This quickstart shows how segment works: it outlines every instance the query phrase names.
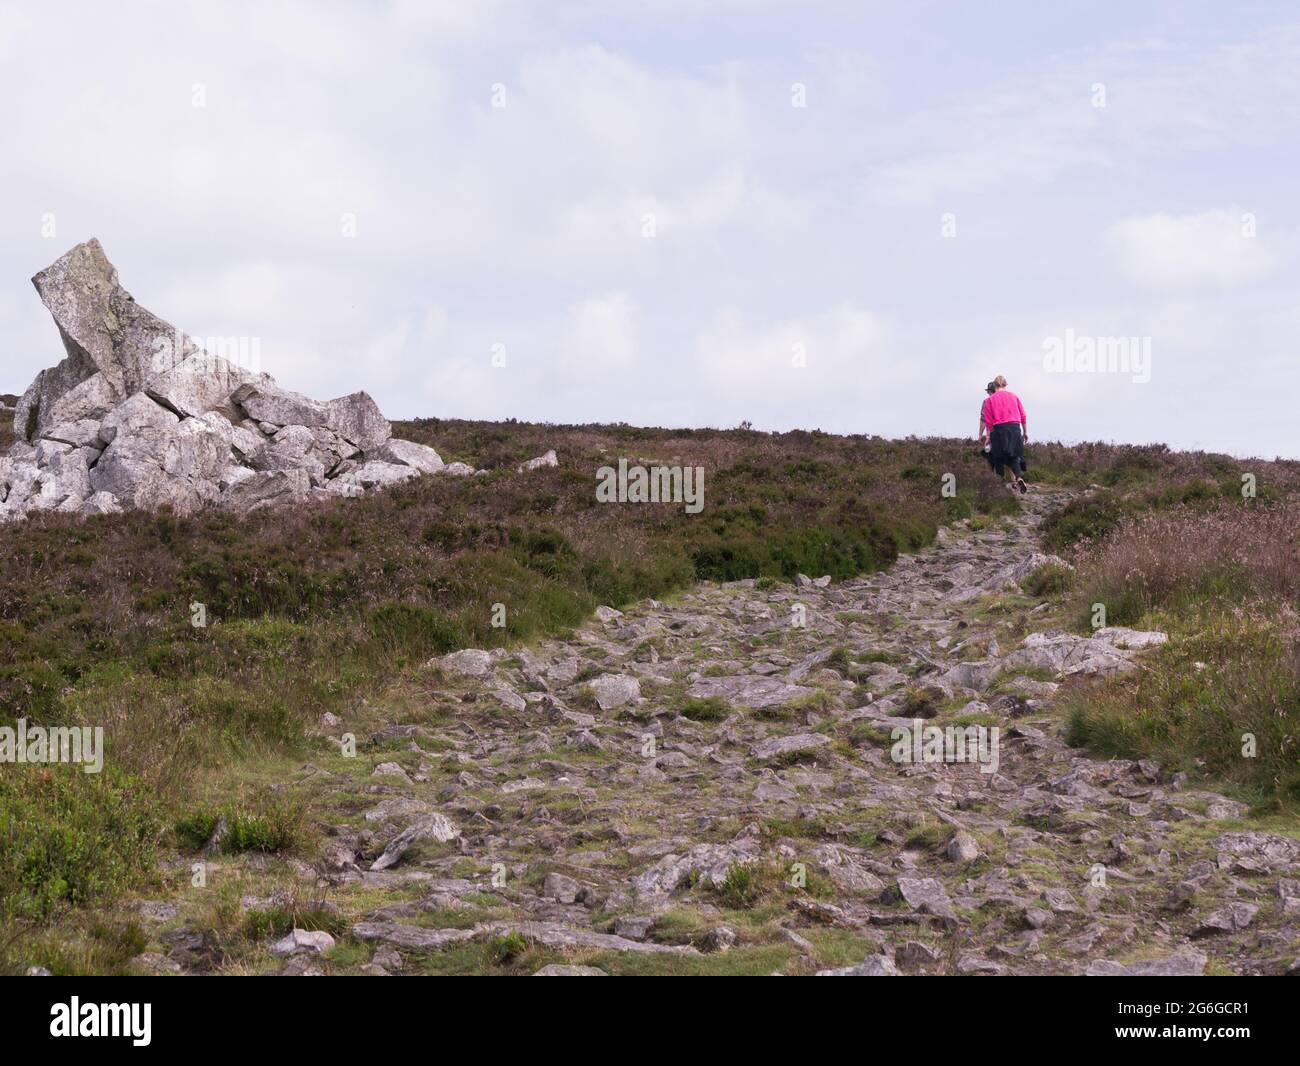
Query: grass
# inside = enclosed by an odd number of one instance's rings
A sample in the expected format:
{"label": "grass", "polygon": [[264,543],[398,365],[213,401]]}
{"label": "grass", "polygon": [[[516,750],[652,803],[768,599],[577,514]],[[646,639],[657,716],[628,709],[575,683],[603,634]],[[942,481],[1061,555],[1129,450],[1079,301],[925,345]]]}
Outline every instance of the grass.
{"label": "grass", "polygon": [[735,910],[743,910],[751,908],[772,889],[776,877],[771,869],[756,863],[737,863],[732,864],[723,880],[716,888],[716,896],[723,906]]}
{"label": "grass", "polygon": [[701,722],[716,722],[724,720],[732,713],[732,709],[724,698],[717,696],[700,698],[683,698],[677,706],[678,713],[692,721]]}
{"label": "grass", "polygon": [[1168,771],[1183,770],[1221,782],[1264,810],[1300,810],[1300,636],[1296,621],[1300,598],[1300,543],[1296,530],[1300,510],[1294,502],[1263,506],[1238,504],[1209,512],[1187,507],[1122,522],[1104,539],[1077,554],[1078,578],[1067,601],[1081,631],[1088,631],[1096,603],[1104,606],[1107,623],[1167,630],[1171,641],[1146,655],[1139,673],[1067,691],[1058,702],[1068,716],[1070,740],[1102,754],[1157,759]]}
{"label": "grass", "polygon": [[221,808],[205,807],[183,816],[175,823],[175,832],[183,848],[196,852],[222,827],[218,850],[229,855],[247,852],[278,853],[292,851],[300,841],[301,829],[299,808],[290,804],[264,802],[260,811],[251,811],[230,803]]}
{"label": "grass", "polygon": [[1047,563],[1038,567],[1020,584],[1028,595],[1046,598],[1061,594],[1073,586],[1074,574],[1070,569],[1054,563]]}
{"label": "grass", "polygon": [[1300,810],[1300,653],[1294,632],[1270,618],[1212,609],[1177,621],[1176,639],[1146,656],[1143,669],[1131,677],[1073,688],[1058,702],[1069,721],[1068,740],[1101,754],[1158,760],[1167,774],[1180,770],[1221,781],[1262,809]]}
{"label": "grass", "polygon": [[295,900],[263,909],[250,909],[245,916],[243,933],[250,941],[282,937],[296,928],[311,931],[325,931],[337,937],[345,931],[346,924],[342,916],[318,899],[303,901]]}

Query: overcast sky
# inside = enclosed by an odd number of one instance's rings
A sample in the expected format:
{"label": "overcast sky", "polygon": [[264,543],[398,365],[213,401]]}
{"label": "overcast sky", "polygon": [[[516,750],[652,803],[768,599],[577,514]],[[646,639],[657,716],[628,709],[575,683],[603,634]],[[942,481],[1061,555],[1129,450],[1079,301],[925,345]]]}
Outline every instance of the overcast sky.
{"label": "overcast sky", "polygon": [[[1300,9],[1284,3],[780,3],[692,0],[559,2],[30,2],[0,2],[0,259],[1,391],[18,391],[62,354],[57,334],[27,279],[74,244],[97,235],[139,302],[196,337],[256,337],[262,366],[285,386],[325,398],[364,387],[392,418],[423,416],[822,429],[839,432],[973,436],[985,381],[1003,372],[1028,406],[1030,437],[1154,442],[1250,455],[1300,457],[1300,216]],[[1151,355],[1147,374],[1052,369],[1044,357],[1067,340]]]}

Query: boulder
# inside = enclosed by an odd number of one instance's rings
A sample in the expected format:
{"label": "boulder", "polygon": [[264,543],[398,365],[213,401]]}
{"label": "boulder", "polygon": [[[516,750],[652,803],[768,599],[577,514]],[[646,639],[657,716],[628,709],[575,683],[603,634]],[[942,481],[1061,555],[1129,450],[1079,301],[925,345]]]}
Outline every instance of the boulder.
{"label": "boulder", "polygon": [[280,387],[266,374],[246,369],[211,352],[135,302],[96,239],[76,246],[31,279],[60,332],[66,357],[38,374],[22,396],[3,406],[3,415],[14,419],[15,439],[0,471],[0,520],[18,519],[32,511],[60,509],[94,515],[124,508],[170,508],[184,515],[216,503],[242,510],[306,499],[364,496],[365,491],[446,469],[453,474],[475,473],[463,463],[447,468],[434,448],[391,438],[391,427],[369,394],[360,391],[323,402]]}
{"label": "boulder", "polygon": [[761,850],[759,841],[753,837],[743,837],[731,843],[719,844],[704,843],[695,846],[683,854],[668,853],[632,880],[632,889],[638,899],[650,899],[669,896],[685,883],[701,884],[707,887],[719,887],[725,881],[733,865],[740,864],[744,865],[757,861]]}
{"label": "boulder", "polygon": [[268,384],[271,380],[268,375],[249,372],[219,357],[200,351],[188,356],[179,363],[151,379],[145,388],[149,396],[182,417],[194,417],[210,411],[217,411],[232,421],[239,418],[239,410],[231,400],[232,392],[247,384]]}
{"label": "boulder", "polygon": [[366,489],[376,488],[399,483],[419,475],[419,471],[411,466],[375,461],[369,461],[338,475],[336,480],[344,484],[357,486]]}
{"label": "boulder", "polygon": [[888,956],[882,954],[868,955],[863,962],[854,966],[844,967],[817,971],[815,976],[898,976],[899,972],[894,963]]}
{"label": "boulder", "polygon": [[392,438],[372,452],[367,454],[368,458],[395,464],[403,464],[414,468],[422,473],[432,474],[441,472],[446,465],[434,449],[418,443]]}
{"label": "boulder", "polygon": [[463,649],[431,660],[429,665],[435,665],[447,671],[465,676],[478,677],[484,676],[492,667],[492,657],[490,652],[479,649]]}
{"label": "boulder", "polygon": [[546,898],[565,904],[574,904],[582,888],[576,880],[560,873],[552,872],[547,875],[543,883],[542,895]]}
{"label": "boulder", "polygon": [[31,280],[58,327],[67,355],[61,363],[39,375],[16,412],[16,419],[31,420],[39,433],[56,424],[104,414],[123,399],[146,386],[152,378],[168,370],[199,349],[197,344],[140,305],[119,283],[117,271],[108,260],[99,242],[93,239],[70,250]]}
{"label": "boulder", "polygon": [[793,735],[774,737],[763,740],[754,746],[751,752],[752,756],[762,762],[780,761],[792,756],[813,751],[829,743],[832,739],[822,734],[804,733]]}
{"label": "boulder", "polygon": [[289,425],[316,426],[325,424],[325,405],[301,394],[266,383],[247,383],[235,388],[230,397],[231,402],[251,419],[277,427]]}
{"label": "boulder", "polygon": [[90,479],[90,466],[93,458],[97,457],[97,453],[90,449],[80,448],[72,448],[51,457],[46,464],[46,468],[57,484],[64,500],[69,496],[78,496],[78,504],[91,494]]}
{"label": "boulder", "polygon": [[786,704],[797,698],[814,694],[816,689],[795,685],[774,678],[755,675],[739,676],[703,677],[695,681],[687,692],[687,697],[699,699],[720,697],[735,706],[761,708]]}
{"label": "boulder", "polygon": [[367,392],[361,391],[329,401],[326,405],[326,418],[325,425],[362,450],[371,450],[379,447],[391,437],[391,427]]}
{"label": "boulder", "polygon": [[390,841],[380,856],[369,868],[373,871],[381,871],[389,868],[397,863],[409,848],[419,841],[429,839],[439,842],[447,842],[454,839],[460,835],[460,830],[445,816],[436,812],[430,812],[417,820]]}
{"label": "boulder", "polygon": [[239,387],[231,395],[232,402],[250,418],[275,426],[323,427],[333,431],[362,450],[377,449],[391,437],[391,427],[371,397],[366,392],[358,392],[323,403],[269,383],[249,383]]}
{"label": "boulder", "polygon": [[913,911],[938,917],[949,923],[955,923],[956,917],[951,901],[942,884],[934,878],[917,878],[899,877],[896,882],[896,888],[888,894],[889,898],[904,901]]}
{"label": "boulder", "polygon": [[85,418],[72,422],[60,423],[51,427],[41,435],[43,439],[64,443],[76,447],[93,447],[101,451],[104,445],[99,439],[100,423],[92,418]]}
{"label": "boulder", "polygon": [[271,946],[270,953],[278,957],[286,957],[299,954],[321,954],[330,950],[335,946],[335,939],[326,931],[311,931],[295,928],[291,932]]}
{"label": "boulder", "polygon": [[119,513],[122,508],[114,495],[103,490],[93,493],[85,499],[80,508],[80,513],[87,516],[94,515]]}
{"label": "boulder", "polygon": [[1047,669],[1059,675],[1090,674],[1107,675],[1134,669],[1129,653],[1104,640],[1059,632],[1029,633],[1021,647],[1001,660],[1001,667],[1031,667]]}
{"label": "boulder", "polygon": [[[305,498],[311,490],[310,476],[304,470],[280,470],[278,471],[252,472],[229,485],[221,495],[223,503],[237,510],[246,511],[272,504],[281,504]],[[222,472],[224,477],[229,477],[229,468]]]}
{"label": "boulder", "polygon": [[559,467],[558,459],[555,451],[553,449],[548,451],[541,456],[534,458],[525,462],[518,467],[519,473],[544,467]]}
{"label": "boulder", "polygon": [[1108,960],[1097,960],[1090,963],[1085,971],[1086,976],[1201,976],[1209,959],[1204,953],[1188,948],[1184,948],[1166,957],[1126,964]]}
{"label": "boulder", "polygon": [[65,368],[66,360],[57,367],[41,372],[20,400],[15,410],[14,423],[15,437],[20,440],[34,440],[52,426],[84,419],[98,419],[118,403],[122,395],[103,373],[95,372],[84,378],[72,380],[75,370]]}
{"label": "boulder", "polygon": [[133,394],[106,414],[99,426],[98,438],[105,445],[111,444],[120,431],[131,436],[145,430],[171,430],[179,423],[179,417],[150,398],[144,391]]}
{"label": "boulder", "polygon": [[592,680],[588,687],[601,710],[611,710],[641,697],[639,679],[629,675],[603,675]]}
{"label": "boulder", "polygon": [[972,835],[964,830],[958,830],[945,846],[945,855],[951,862],[971,863],[981,855],[978,843]]}

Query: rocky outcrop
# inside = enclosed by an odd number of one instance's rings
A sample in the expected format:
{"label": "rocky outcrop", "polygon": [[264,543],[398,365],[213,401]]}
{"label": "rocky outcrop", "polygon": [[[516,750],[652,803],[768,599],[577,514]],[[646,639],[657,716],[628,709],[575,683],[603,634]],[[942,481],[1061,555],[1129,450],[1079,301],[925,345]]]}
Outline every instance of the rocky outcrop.
{"label": "rocky outcrop", "polygon": [[[214,505],[246,510],[315,498],[357,496],[422,475],[475,473],[467,464],[446,464],[432,447],[392,438],[391,426],[368,393],[358,392],[324,402],[279,387],[270,376],[215,355],[134,301],[96,239],[73,248],[32,280],[54,319],[67,354],[57,365],[42,371],[12,407],[15,442],[0,463],[0,521],[18,519],[34,511],[53,510],[91,515],[132,508],[190,513]],[[553,466],[554,452],[532,463]]]}

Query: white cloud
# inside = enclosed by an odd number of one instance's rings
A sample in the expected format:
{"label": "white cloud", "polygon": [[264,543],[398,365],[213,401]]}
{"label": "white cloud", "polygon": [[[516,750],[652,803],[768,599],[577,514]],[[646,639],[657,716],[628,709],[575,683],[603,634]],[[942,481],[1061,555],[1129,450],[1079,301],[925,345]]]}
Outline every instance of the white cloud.
{"label": "white cloud", "polygon": [[[1228,42],[1212,39],[1181,45],[1159,36],[1134,42],[1116,41],[1077,47],[1025,72],[1011,72],[1002,84],[940,107],[914,112],[885,131],[863,189],[865,194],[910,203],[927,203],[966,192],[981,192],[1007,185],[1029,186],[1069,177],[1133,174],[1134,170],[1184,154],[1244,149],[1274,140],[1279,119],[1294,122],[1300,107],[1300,81],[1288,73],[1300,60],[1300,35],[1292,28],[1259,32],[1243,26],[1241,38]],[[1094,86],[1104,86],[1104,106],[1094,106]],[[1269,106],[1260,107],[1262,93]]]}
{"label": "white cloud", "polygon": [[776,322],[761,322],[737,308],[723,309],[696,337],[689,386],[696,398],[690,406],[713,425],[733,425],[744,419],[763,429],[788,425],[790,413],[797,412],[793,424],[810,427],[846,426],[845,412],[866,431],[883,433],[885,424],[896,425],[899,412],[875,401],[891,387],[912,378],[915,370],[891,348],[888,325],[872,311],[847,303],[819,313]]}
{"label": "white cloud", "polygon": [[[258,336],[265,366],[287,386],[326,397],[366,387],[393,418],[424,415],[796,427],[887,433],[970,433],[982,383],[999,370],[1022,382],[1040,431],[1189,440],[1188,412],[1222,403],[1265,435],[1258,447],[1300,453],[1286,405],[1297,273],[1291,235],[1300,230],[1291,183],[1300,128],[1300,34],[1284,10],[1216,26],[1185,15],[1174,30],[1116,1],[1075,17],[1049,4],[1004,35],[972,6],[935,19],[923,8],[810,3],[792,20],[787,5],[746,0],[712,5],[615,3],[239,0],[217,7],[148,0],[39,6],[0,0],[0,93],[9,105],[0,153],[0,320],[5,338],[3,391],[17,390],[62,354],[57,336],[26,279],[75,242],[98,235],[140,302],[195,336]],[[1110,383],[1034,380],[1044,335],[1068,327],[1093,334],[1149,332],[1156,343],[1154,379],[1143,399]],[[1186,214],[1226,203],[1259,213],[1259,237],[1233,239],[1227,209]],[[958,238],[939,238],[939,214],[958,214]],[[39,237],[44,212],[58,216],[57,240]],[[807,108],[791,107],[793,81],[807,84]],[[341,236],[342,213],[357,213],[357,237]],[[1107,107],[1090,106],[1095,81],[1107,84]],[[492,84],[506,85],[506,108],[491,107]],[[206,86],[207,107],[192,107],[194,84]],[[492,345],[505,345],[506,366],[492,366]]]}
{"label": "white cloud", "polygon": [[558,368],[576,382],[608,378],[610,372],[623,372],[635,365],[637,358],[636,307],[626,292],[618,292],[588,299],[570,309],[568,325],[559,346]]}
{"label": "white cloud", "polygon": [[1178,216],[1162,214],[1130,217],[1108,227],[1105,236],[1122,274],[1139,285],[1174,290],[1205,286],[1231,287],[1257,281],[1269,274],[1280,262],[1275,242],[1258,234],[1255,216],[1237,207]]}

